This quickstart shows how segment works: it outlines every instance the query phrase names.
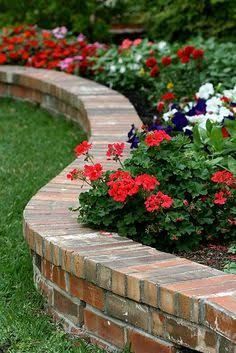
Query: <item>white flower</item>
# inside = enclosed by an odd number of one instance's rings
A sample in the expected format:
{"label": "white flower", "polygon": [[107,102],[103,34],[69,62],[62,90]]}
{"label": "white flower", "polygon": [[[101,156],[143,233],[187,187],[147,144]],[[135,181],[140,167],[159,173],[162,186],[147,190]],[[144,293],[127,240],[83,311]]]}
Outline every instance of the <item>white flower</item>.
{"label": "white flower", "polygon": [[215,97],[213,97],[206,101],[206,110],[207,112],[218,113],[220,108],[221,107],[223,103],[221,99],[214,96]]}
{"label": "white flower", "polygon": [[123,59],[121,58],[119,58],[118,61],[118,63],[122,64],[123,63]]}
{"label": "white flower", "polygon": [[135,60],[136,62],[140,62],[141,58],[142,60],[142,55],[138,54],[135,55]]}
{"label": "white flower", "polygon": [[116,66],[115,65],[111,65],[110,68],[110,72],[116,72]]}
{"label": "white flower", "polygon": [[212,84],[211,83],[207,83],[203,85],[202,85],[196,95],[197,97],[198,98],[207,99],[212,95],[214,94],[214,88]]}
{"label": "white flower", "polygon": [[160,41],[157,45],[157,46],[160,51],[164,51],[165,50],[167,46],[167,42],[165,41]]}
{"label": "white flower", "polygon": [[193,126],[188,125],[184,127],[183,128],[184,133],[186,130],[188,130],[192,131],[193,127]]}
{"label": "white flower", "polygon": [[219,115],[223,117],[233,116],[233,114],[230,110],[225,107],[221,107],[219,111]]}
{"label": "white flower", "polygon": [[174,109],[167,112],[168,113],[163,114],[163,119],[166,121],[168,121],[170,117],[172,117],[177,111],[177,109]]}
{"label": "white flower", "polygon": [[135,71],[140,69],[140,66],[138,64],[134,63],[135,64],[131,64],[130,67],[131,70]]}
{"label": "white flower", "polygon": [[120,69],[120,73],[124,73],[126,71],[126,67],[125,66],[121,66]]}
{"label": "white flower", "polygon": [[233,102],[236,102],[236,84],[232,90],[225,90],[223,91],[223,95],[229,99]]}

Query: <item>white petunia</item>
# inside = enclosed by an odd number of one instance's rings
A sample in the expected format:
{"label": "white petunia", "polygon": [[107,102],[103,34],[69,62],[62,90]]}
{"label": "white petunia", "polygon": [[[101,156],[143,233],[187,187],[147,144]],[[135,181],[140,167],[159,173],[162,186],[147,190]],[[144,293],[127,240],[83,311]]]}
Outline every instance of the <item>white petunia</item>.
{"label": "white petunia", "polygon": [[110,72],[116,72],[116,66],[115,65],[111,65],[110,68]]}
{"label": "white petunia", "polygon": [[203,85],[202,85],[199,90],[196,94],[197,98],[207,99],[212,95],[214,94],[214,88],[212,84],[211,83],[207,83]]}
{"label": "white petunia", "polygon": [[119,58],[118,61],[118,63],[122,64],[123,63],[123,59],[121,58]]}
{"label": "white petunia", "polygon": [[218,113],[220,108],[221,107],[223,103],[221,99],[214,96],[215,97],[213,97],[206,101],[206,110],[207,112]]}
{"label": "white petunia", "polygon": [[125,66],[121,66],[120,69],[120,73],[124,73],[126,71],[126,67]]}
{"label": "white petunia", "polygon": [[135,55],[135,60],[136,62],[140,62],[141,58],[142,60],[142,55],[138,54]]}
{"label": "white petunia", "polygon": [[177,109],[174,109],[167,112],[168,113],[163,114],[163,118],[166,122],[167,121],[172,117],[173,117],[173,116],[177,111],[178,113]]}

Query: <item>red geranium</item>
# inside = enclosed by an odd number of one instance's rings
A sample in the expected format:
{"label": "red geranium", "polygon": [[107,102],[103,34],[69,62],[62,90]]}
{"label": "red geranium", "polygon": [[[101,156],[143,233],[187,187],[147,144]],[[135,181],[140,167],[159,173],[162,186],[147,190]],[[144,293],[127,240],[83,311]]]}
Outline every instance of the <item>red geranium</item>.
{"label": "red geranium", "polygon": [[165,140],[170,141],[171,139],[171,138],[165,131],[161,130],[155,130],[155,131],[148,133],[145,139],[145,141],[146,145],[150,147],[154,146],[158,146]]}
{"label": "red geranium", "polygon": [[211,178],[211,182],[212,181],[216,183],[219,183],[224,184],[228,186],[232,186],[236,181],[236,179],[231,172],[230,172],[226,170],[222,170],[224,171],[219,171],[214,173]]}
{"label": "red geranium", "polygon": [[157,111],[161,113],[163,110],[165,106],[165,103],[162,101],[161,101],[157,103]]}
{"label": "red geranium", "polygon": [[194,60],[201,59],[203,58],[204,54],[204,50],[200,49],[194,49],[192,53],[192,56]]}
{"label": "red geranium", "polygon": [[154,176],[146,174],[142,174],[138,176],[135,179],[136,184],[141,187],[146,191],[150,191],[154,190],[157,185],[160,185],[159,181]]}
{"label": "red geranium", "polygon": [[84,174],[90,181],[94,181],[98,179],[102,176],[103,170],[102,165],[99,163],[98,163],[94,165],[85,165],[84,168]]}
{"label": "red geranium", "polygon": [[214,204],[220,205],[224,205],[227,201],[227,197],[226,197],[227,195],[222,191],[221,191],[215,194],[215,196],[214,201],[213,199]]}
{"label": "red geranium", "polygon": [[106,155],[109,160],[111,156],[112,157],[115,158],[115,159],[123,156],[123,152],[125,147],[125,144],[123,143],[114,143],[112,144],[108,144],[108,149]]}
{"label": "red geranium", "polygon": [[163,57],[162,60],[161,59],[163,65],[165,66],[169,66],[170,65],[172,61],[171,57],[167,56],[165,57]]}
{"label": "red geranium", "polygon": [[4,53],[0,53],[0,65],[3,64],[5,64],[7,61],[7,57]]}
{"label": "red geranium", "polygon": [[171,92],[166,92],[168,93],[163,94],[161,98],[162,100],[167,101],[171,101],[175,99],[176,98],[175,94]]}
{"label": "red geranium", "polygon": [[132,196],[136,194],[139,190],[139,186],[136,184],[135,179],[131,176],[129,172],[119,171],[110,175],[109,182],[106,183],[109,187],[108,193],[115,201],[120,202],[125,202],[128,196]]}
{"label": "red geranium", "polygon": [[145,206],[148,212],[151,212],[158,211],[162,208],[163,208],[167,209],[171,207],[173,203],[173,199],[169,196],[160,191],[156,194],[154,194],[148,197],[145,202]]}
{"label": "red geranium", "polygon": [[225,127],[222,127],[221,131],[222,129],[222,134],[223,138],[227,138],[231,136],[230,135],[228,131]]}
{"label": "red geranium", "polygon": [[67,175],[67,179],[73,180],[78,178],[78,176],[80,172],[79,170],[75,168],[76,169],[71,170]]}
{"label": "red geranium", "polygon": [[186,56],[182,56],[180,59],[181,63],[183,63],[184,64],[189,62],[190,61],[190,57]]}
{"label": "red geranium", "polygon": [[150,76],[153,77],[157,76],[157,75],[159,72],[159,68],[156,64],[151,70],[150,72]]}
{"label": "red geranium", "polygon": [[83,155],[87,154],[90,149],[91,149],[92,145],[93,144],[88,143],[88,141],[83,141],[83,142],[76,146],[74,150],[77,157],[81,156],[79,155]]}
{"label": "red geranium", "polygon": [[157,65],[157,61],[155,57],[151,57],[147,59],[146,62],[146,66],[150,68],[152,68]]}

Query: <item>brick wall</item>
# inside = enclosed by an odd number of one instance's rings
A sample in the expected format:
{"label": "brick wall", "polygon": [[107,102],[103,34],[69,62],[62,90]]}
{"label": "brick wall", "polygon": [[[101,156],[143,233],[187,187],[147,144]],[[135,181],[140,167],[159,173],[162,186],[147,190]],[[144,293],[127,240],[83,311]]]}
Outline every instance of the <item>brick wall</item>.
{"label": "brick wall", "polygon": [[[130,343],[134,353],[170,353],[185,352],[187,347],[191,352],[214,353],[235,353],[236,331],[236,276],[226,274],[222,272],[151,248],[113,234],[102,231],[95,231],[77,223],[75,217],[68,211],[69,207],[75,205],[80,188],[78,182],[72,183],[66,180],[66,173],[72,168],[80,166],[80,162],[76,160],[38,192],[29,202],[24,211],[24,235],[32,252],[36,286],[47,299],[49,311],[55,320],[61,320],[66,330],[74,334],[89,336],[91,341],[110,348],[121,348]],[[78,122],[90,136],[93,145],[94,155],[109,168],[113,164],[104,159],[107,142],[125,141],[127,132],[132,122],[139,126],[141,123],[134,109],[126,98],[114,91],[90,81],[62,73],[51,71],[9,66],[0,66],[0,95],[29,100],[35,102],[53,113],[61,113],[67,118]]]}

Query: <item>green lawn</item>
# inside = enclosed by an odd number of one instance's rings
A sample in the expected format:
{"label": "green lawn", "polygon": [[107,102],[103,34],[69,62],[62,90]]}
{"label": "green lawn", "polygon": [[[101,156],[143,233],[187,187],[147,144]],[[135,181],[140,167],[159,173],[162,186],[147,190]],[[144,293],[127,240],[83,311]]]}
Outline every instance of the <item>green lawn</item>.
{"label": "green lawn", "polygon": [[28,249],[22,236],[22,213],[26,204],[34,193],[48,181],[62,170],[73,158],[73,147],[86,136],[76,126],[62,119],[53,118],[46,112],[30,104],[1,98],[0,103],[0,232],[0,353],[34,353],[38,352],[47,353],[74,352],[78,353],[87,352],[100,352],[96,347],[80,347],[57,327],[44,312],[44,303],[42,298],[34,289],[32,277],[32,264]]}

